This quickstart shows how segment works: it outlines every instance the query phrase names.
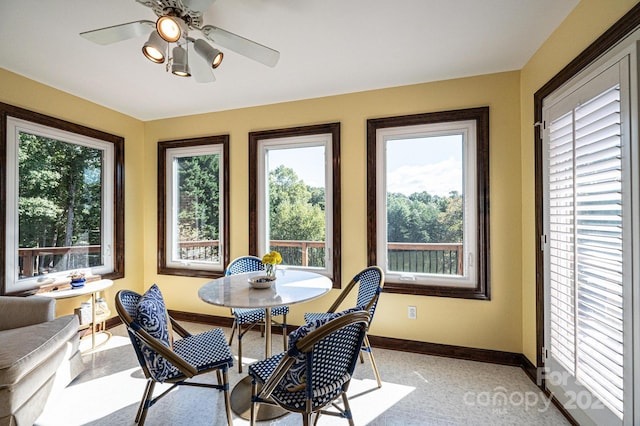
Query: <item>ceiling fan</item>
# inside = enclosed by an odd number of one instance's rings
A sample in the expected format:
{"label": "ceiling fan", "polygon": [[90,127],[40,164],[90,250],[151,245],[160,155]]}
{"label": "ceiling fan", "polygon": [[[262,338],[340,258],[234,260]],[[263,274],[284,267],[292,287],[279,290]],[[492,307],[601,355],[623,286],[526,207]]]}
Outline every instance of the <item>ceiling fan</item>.
{"label": "ceiling fan", "polygon": [[[193,75],[198,82],[211,82],[215,80],[212,70],[219,66],[223,58],[223,53],[203,39],[196,39],[190,36],[194,31],[200,33],[207,39],[215,44],[228,49],[270,67],[275,67],[281,55],[278,51],[213,25],[203,25],[203,14],[215,0],[135,0],[141,4],[150,8],[158,17],[157,21],[141,20],[83,32],[79,35],[97,44],[106,45],[144,35],[150,36],[142,49],[143,54],[152,62],[161,64],[166,62],[166,70],[178,76],[191,76],[193,67]],[[190,43],[193,49],[205,61],[188,61]],[[170,50],[171,42],[176,45]]]}

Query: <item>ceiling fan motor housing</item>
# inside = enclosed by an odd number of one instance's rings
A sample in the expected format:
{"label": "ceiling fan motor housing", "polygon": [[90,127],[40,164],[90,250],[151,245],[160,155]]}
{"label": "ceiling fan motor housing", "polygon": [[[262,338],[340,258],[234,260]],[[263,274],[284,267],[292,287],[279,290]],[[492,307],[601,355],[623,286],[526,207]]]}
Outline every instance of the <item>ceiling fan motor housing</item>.
{"label": "ceiling fan motor housing", "polygon": [[[200,28],[203,24],[203,11],[213,2],[209,0],[136,0],[137,2],[142,4],[147,7],[151,8],[158,17],[165,16],[175,16],[180,18],[191,28]],[[205,7],[205,9],[200,8]]]}

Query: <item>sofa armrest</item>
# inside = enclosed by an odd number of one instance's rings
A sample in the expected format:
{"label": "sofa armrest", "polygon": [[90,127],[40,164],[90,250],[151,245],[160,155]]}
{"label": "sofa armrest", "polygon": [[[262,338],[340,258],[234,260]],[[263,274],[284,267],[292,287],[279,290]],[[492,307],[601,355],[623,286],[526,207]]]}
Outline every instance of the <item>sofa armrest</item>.
{"label": "sofa armrest", "polygon": [[36,296],[22,297],[0,296],[0,330],[7,330],[32,325],[53,320],[55,317],[55,299]]}

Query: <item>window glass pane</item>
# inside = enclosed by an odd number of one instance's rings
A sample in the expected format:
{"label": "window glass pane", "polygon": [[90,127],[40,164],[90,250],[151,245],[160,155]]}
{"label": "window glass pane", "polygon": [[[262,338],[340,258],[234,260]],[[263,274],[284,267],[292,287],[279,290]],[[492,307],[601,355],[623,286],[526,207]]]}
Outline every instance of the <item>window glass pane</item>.
{"label": "window glass pane", "polygon": [[56,272],[99,266],[103,263],[102,246],[103,150],[48,138],[24,132],[19,132],[19,180],[18,193],[19,239],[18,244],[19,278],[23,279]]}
{"label": "window glass pane", "polygon": [[385,291],[390,292],[490,300],[488,247],[489,237],[489,107],[373,119],[367,120],[367,216],[368,262],[382,267],[385,272]]}
{"label": "window glass pane", "polygon": [[158,142],[158,156],[159,160],[158,175],[159,186],[158,203],[158,254],[158,273],[185,276],[218,277],[222,274],[229,259],[228,243],[229,239],[229,205],[228,134],[190,139]]}
{"label": "window glass pane", "polygon": [[326,196],[325,167],[325,145],[278,149],[268,149],[266,161],[269,181],[268,192],[269,218],[268,235],[270,250],[278,250],[282,255],[284,264],[288,265],[326,268],[326,251],[325,238],[327,225],[325,212]]}
{"label": "window glass pane", "polygon": [[177,234],[176,243],[173,248],[173,260],[184,260],[204,262],[221,263],[220,254],[220,171],[220,154],[215,154],[179,157],[174,159],[175,181],[175,205],[177,210],[174,217],[177,222],[174,230]]}
{"label": "window glass pane", "polygon": [[387,266],[389,271],[431,274],[463,275],[463,233],[464,229],[463,204],[464,189],[463,176],[463,152],[464,142],[462,134],[395,139],[386,140],[387,226]]}

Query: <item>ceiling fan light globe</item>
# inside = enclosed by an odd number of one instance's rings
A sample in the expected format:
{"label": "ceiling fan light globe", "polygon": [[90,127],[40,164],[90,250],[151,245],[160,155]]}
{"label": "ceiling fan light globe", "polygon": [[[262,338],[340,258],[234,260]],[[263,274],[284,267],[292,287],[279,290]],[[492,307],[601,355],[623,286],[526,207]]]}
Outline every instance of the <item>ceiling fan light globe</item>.
{"label": "ceiling fan light globe", "polygon": [[194,48],[197,53],[215,70],[221,63],[223,59],[224,54],[222,52],[215,48],[205,41],[200,39],[194,41]]}
{"label": "ceiling fan light globe", "polygon": [[165,41],[170,42],[174,42],[178,41],[182,37],[182,33],[186,31],[186,25],[183,20],[177,17],[169,16],[163,16],[157,19],[156,28],[158,33]]}
{"label": "ceiling fan light globe", "polygon": [[212,62],[212,68],[215,69],[221,64],[223,59],[224,55],[222,52],[218,52],[218,53],[214,58]]}
{"label": "ceiling fan light globe", "polygon": [[177,76],[184,77],[190,77],[191,75],[190,71],[188,68],[185,70],[172,70],[172,73]]}
{"label": "ceiling fan light globe", "polygon": [[190,69],[188,64],[187,51],[183,48],[177,45],[173,50],[173,58],[171,68],[172,73],[177,76],[186,77],[190,77],[191,75]]}
{"label": "ceiling fan light globe", "polygon": [[155,63],[159,63],[159,64],[163,63],[165,58],[163,53],[152,47],[145,46],[144,48],[143,46],[143,54],[144,54],[146,58]]}
{"label": "ceiling fan light globe", "polygon": [[155,63],[164,63],[165,59],[166,44],[156,31],[153,31],[150,35],[148,40],[143,46],[142,51],[145,57],[151,61]]}

